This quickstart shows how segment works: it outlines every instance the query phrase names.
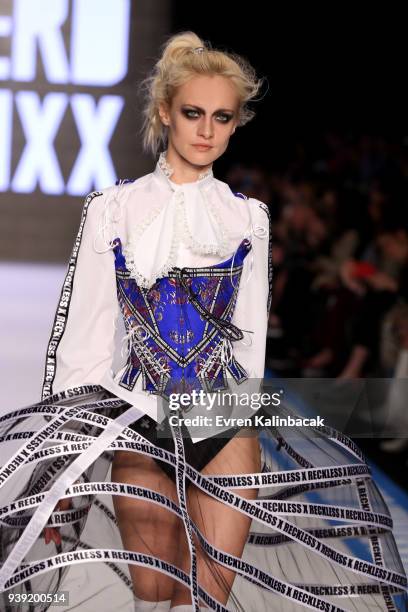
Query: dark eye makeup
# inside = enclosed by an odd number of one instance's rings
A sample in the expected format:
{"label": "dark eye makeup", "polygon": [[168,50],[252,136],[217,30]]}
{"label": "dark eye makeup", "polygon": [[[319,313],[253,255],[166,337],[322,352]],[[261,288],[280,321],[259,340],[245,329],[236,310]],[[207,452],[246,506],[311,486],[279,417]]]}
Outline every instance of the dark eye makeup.
{"label": "dark eye makeup", "polygon": [[[204,112],[199,109],[191,108],[182,108],[182,113],[189,119],[195,119]],[[233,118],[232,114],[220,111],[216,111],[214,114],[218,117],[221,118],[220,123],[227,123]]]}

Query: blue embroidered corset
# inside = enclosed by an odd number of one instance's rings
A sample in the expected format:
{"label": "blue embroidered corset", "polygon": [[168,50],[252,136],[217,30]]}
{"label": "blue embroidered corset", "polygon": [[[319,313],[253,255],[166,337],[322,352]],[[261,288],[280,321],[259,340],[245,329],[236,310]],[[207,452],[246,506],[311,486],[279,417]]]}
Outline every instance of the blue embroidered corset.
{"label": "blue embroidered corset", "polygon": [[208,392],[227,388],[226,371],[230,372],[237,383],[247,380],[247,372],[233,357],[231,341],[243,338],[242,331],[231,323],[237,297],[244,259],[251,248],[250,240],[244,239],[232,257],[218,264],[205,267],[172,268],[166,277],[160,278],[148,289],[140,287],[127,269],[120,238],[115,238],[114,245],[115,264],[118,300],[129,339],[129,356],[124,370],[118,384],[132,391],[140,374],[145,391],[166,397],[175,392],[190,392],[194,389]]}

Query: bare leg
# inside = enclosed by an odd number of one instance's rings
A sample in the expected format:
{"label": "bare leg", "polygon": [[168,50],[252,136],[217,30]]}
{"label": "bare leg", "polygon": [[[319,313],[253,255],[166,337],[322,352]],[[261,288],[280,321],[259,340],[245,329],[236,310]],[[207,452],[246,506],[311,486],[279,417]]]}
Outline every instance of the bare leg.
{"label": "bare leg", "polygon": [[[215,547],[236,556],[241,557],[246,541],[251,523],[251,519],[217,500],[203,493],[196,487],[190,485],[188,492],[188,509],[192,519],[209,542]],[[261,467],[260,452],[258,436],[251,437],[234,437],[207,465],[201,473],[212,475],[259,472]],[[223,604],[227,603],[229,595],[235,576],[235,572],[220,565],[208,557],[201,549],[200,544],[196,540],[198,580],[201,586],[210,594]],[[189,590],[179,583],[176,583],[171,602],[172,606],[192,603]],[[178,565],[189,574],[190,564],[190,557],[185,536],[180,534],[180,544],[181,558]],[[248,499],[257,499],[258,489],[233,489],[236,493]]]}
{"label": "bare leg", "polygon": [[[146,500],[136,500],[124,497],[114,496],[113,501],[123,544],[125,549],[155,556],[173,564],[177,563],[178,531],[184,527],[180,520],[168,510]],[[112,467],[112,481],[126,483],[146,487],[159,492],[177,503],[177,492],[174,484],[160,468],[153,459],[137,454],[124,451],[116,451]],[[146,601],[160,601],[171,599],[174,585],[174,580],[153,569],[129,565],[135,596]]]}

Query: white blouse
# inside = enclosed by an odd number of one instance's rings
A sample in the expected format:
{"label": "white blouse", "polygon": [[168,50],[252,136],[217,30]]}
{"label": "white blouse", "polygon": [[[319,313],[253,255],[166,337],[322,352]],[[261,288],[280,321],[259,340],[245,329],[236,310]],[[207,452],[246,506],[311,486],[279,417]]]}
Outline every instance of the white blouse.
{"label": "white blouse", "polygon": [[245,259],[232,323],[244,331],[244,339],[233,343],[234,356],[246,371],[250,379],[263,379],[268,316],[270,307],[272,278],[270,217],[267,205],[254,198],[243,198],[235,195],[227,184],[215,178],[211,168],[194,182],[177,184],[170,179],[172,170],[166,161],[165,152],[160,155],[154,171],[133,181],[120,181],[115,185],[89,194],[85,199],[81,220],[63,285],[47,351],[42,398],[65,389],[86,384],[99,384],[138,408],[159,422],[163,417],[158,408],[158,396],[142,390],[142,377],[138,377],[132,392],[117,384],[126,365],[129,342],[118,305],[113,247],[115,238],[120,237],[128,270],[140,286],[151,287],[157,279],[165,276],[171,267],[196,267],[217,264],[231,257],[245,236],[251,240],[252,247]]}

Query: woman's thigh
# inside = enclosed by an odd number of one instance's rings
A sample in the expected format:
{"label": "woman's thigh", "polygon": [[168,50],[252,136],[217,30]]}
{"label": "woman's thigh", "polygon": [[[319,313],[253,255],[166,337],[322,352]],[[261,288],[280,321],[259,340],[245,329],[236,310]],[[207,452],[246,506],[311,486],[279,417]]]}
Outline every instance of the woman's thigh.
{"label": "woman's thigh", "polygon": [[[251,519],[237,510],[202,492],[196,487],[192,487],[189,493],[190,510],[198,527],[203,530],[203,534],[214,545],[232,554],[241,555],[249,529]],[[233,438],[207,465],[202,471],[203,474],[211,475],[226,474],[241,474],[259,472],[261,468],[260,450],[258,436],[244,437]],[[257,499],[258,489],[252,489],[233,489],[233,492],[248,499]]]}
{"label": "woman's thigh", "polygon": [[[247,538],[251,522],[250,518],[229,506],[206,494],[192,484],[188,490],[188,507],[190,516],[201,532],[211,545],[220,550],[236,556],[241,557]],[[257,435],[232,438],[210,462],[203,468],[202,473],[209,475],[236,474],[259,472],[261,468],[260,447]],[[201,549],[196,539],[196,547],[198,563],[198,579],[201,586],[222,603],[226,603],[235,576],[234,572],[210,560]],[[248,499],[257,499],[258,489],[234,489],[233,492]],[[184,570],[188,569],[184,562]]]}
{"label": "woman's thigh", "polygon": [[[125,549],[158,557],[172,564],[176,563],[179,536],[178,531],[181,524],[179,519],[167,509],[147,500],[130,498],[122,496],[114,496],[113,501],[116,516],[123,543]],[[116,451],[112,467],[112,481],[145,487],[156,491],[177,503],[177,492],[174,484],[153,459],[142,455],[125,451]],[[173,579],[165,577],[156,570],[135,566],[129,566],[137,597],[152,601],[170,598],[174,583]]]}

